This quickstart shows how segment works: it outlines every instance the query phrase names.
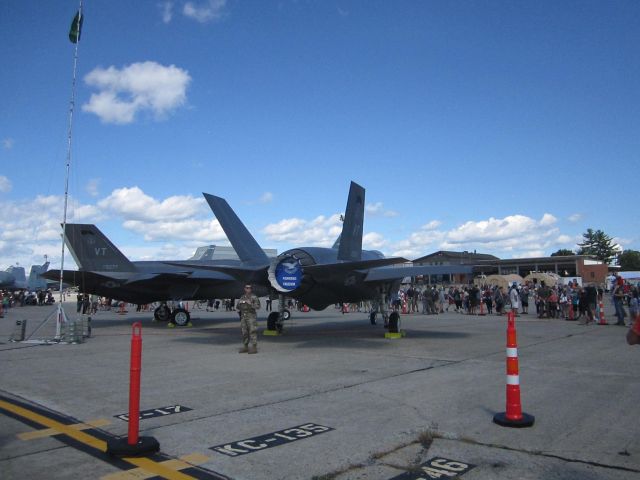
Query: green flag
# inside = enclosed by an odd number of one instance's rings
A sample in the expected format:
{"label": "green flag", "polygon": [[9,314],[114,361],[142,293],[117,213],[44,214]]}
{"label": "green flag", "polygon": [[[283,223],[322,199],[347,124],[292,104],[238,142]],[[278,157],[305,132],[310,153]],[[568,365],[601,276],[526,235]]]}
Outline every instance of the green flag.
{"label": "green flag", "polygon": [[71,27],[69,33],[69,38],[72,43],[76,44],[80,40],[82,24],[84,17],[81,13],[79,9],[72,22]]}

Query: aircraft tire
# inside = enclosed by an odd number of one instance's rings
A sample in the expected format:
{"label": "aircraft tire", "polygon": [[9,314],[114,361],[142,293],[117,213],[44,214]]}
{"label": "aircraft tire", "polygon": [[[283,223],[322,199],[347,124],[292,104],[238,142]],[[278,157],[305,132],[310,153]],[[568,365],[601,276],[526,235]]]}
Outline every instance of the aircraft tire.
{"label": "aircraft tire", "polygon": [[157,321],[162,322],[166,322],[170,320],[171,318],[171,314],[170,310],[166,304],[163,304],[156,308],[154,312],[154,319]]}
{"label": "aircraft tire", "polygon": [[176,308],[172,315],[172,320],[175,325],[180,326],[187,326],[190,321],[190,316],[189,312],[184,309],[180,308]]}
{"label": "aircraft tire", "polygon": [[279,316],[279,312],[272,312],[268,315],[267,320],[267,329],[270,330],[276,330]]}
{"label": "aircraft tire", "polygon": [[284,309],[283,316],[283,320],[285,321],[290,319],[291,317],[291,313],[288,309]]}
{"label": "aircraft tire", "polygon": [[376,317],[377,313],[375,312],[371,312],[369,316],[369,318],[371,325],[376,325]]}
{"label": "aircraft tire", "polygon": [[389,315],[388,328],[389,333],[399,333],[400,315],[395,311]]}

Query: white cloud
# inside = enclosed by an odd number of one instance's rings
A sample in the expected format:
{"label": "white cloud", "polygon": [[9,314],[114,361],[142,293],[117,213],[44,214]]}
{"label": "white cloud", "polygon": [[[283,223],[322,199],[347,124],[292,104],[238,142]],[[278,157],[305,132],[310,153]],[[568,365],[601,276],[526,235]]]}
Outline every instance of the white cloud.
{"label": "white cloud", "polygon": [[97,197],[99,194],[98,186],[99,188],[100,179],[94,178],[89,180],[85,186],[85,189],[87,193],[93,197]]}
{"label": "white cloud", "polygon": [[10,180],[5,176],[0,175],[0,193],[7,193],[11,191],[12,189],[12,184]]}
{"label": "white cloud", "polygon": [[487,220],[475,222],[469,221],[447,233],[447,241],[452,244],[462,244],[477,243],[482,244],[493,243],[513,239],[525,233],[534,232],[537,234],[544,233],[547,227],[555,223],[555,217],[545,213],[539,222],[529,217],[522,215],[514,215],[508,216],[502,219],[497,219],[492,217]]}
{"label": "white cloud", "polygon": [[204,199],[190,196],[173,196],[160,201],[146,195],[139,187],[135,186],[130,188],[126,187],[116,189],[107,197],[99,201],[97,205],[101,208],[127,219],[148,222],[155,222],[161,219],[165,221],[169,220],[173,221],[186,219],[204,211]]}
{"label": "white cloud", "polygon": [[264,192],[261,196],[259,200],[259,202],[264,204],[272,202],[274,197],[273,193],[269,192]]}
{"label": "white cloud", "polygon": [[89,102],[82,106],[83,111],[94,113],[105,123],[126,124],[133,122],[137,113],[147,111],[152,113],[156,119],[161,119],[186,102],[186,90],[191,80],[187,71],[173,65],[164,66],[152,61],[130,64],[120,69],[113,66],[106,69],[98,67],[87,74],[84,79],[87,84],[96,88],[100,91],[91,95]]}
{"label": "white cloud", "polygon": [[183,15],[201,23],[206,23],[211,21],[218,20],[224,15],[224,8],[226,4],[226,0],[208,0],[208,1],[196,3],[189,1],[184,5],[183,11]]}
{"label": "white cloud", "polygon": [[270,241],[287,243],[293,245],[328,246],[332,246],[342,229],[342,224],[340,220],[340,214],[337,213],[328,217],[321,215],[310,221],[298,218],[294,218],[284,219],[276,223],[268,224],[262,231]]}
{"label": "white cloud", "polygon": [[535,256],[560,245],[565,245],[573,239],[567,235],[561,235],[556,225],[558,218],[546,212],[539,220],[522,215],[513,215],[498,219],[491,217],[487,220],[475,221],[469,221],[447,231],[437,229],[442,224],[437,221],[432,221],[424,225],[419,231],[411,233],[407,238],[392,244],[393,254],[414,258],[439,250],[470,251],[476,250],[481,253],[492,253],[502,257]]}
{"label": "white cloud", "polygon": [[398,215],[397,211],[389,210],[385,209],[382,202],[377,202],[372,204],[367,204],[365,207],[365,214],[375,216],[394,217]]}
{"label": "white cloud", "polygon": [[160,220],[152,222],[148,221],[132,220],[128,220],[123,223],[124,228],[142,235],[145,241],[183,241],[208,243],[227,240],[223,230],[217,220],[201,220],[189,218],[175,221],[166,221]]}
{"label": "white cloud", "polygon": [[170,23],[172,19],[173,15],[173,1],[164,1],[157,4],[160,11],[162,17],[162,21],[166,24]]}
{"label": "white cloud", "polygon": [[[8,201],[3,203],[3,207],[0,211],[0,223],[2,227],[0,231],[0,267],[18,262],[22,265],[40,264],[44,262],[43,256],[47,254],[52,264],[60,261],[61,243],[61,226],[63,215],[64,200],[62,196],[45,196],[39,195],[34,198],[20,201]],[[71,196],[68,203],[68,211],[67,218],[69,222],[77,222],[96,223],[105,217],[94,205],[78,204]]]}
{"label": "white cloud", "polygon": [[380,249],[385,247],[388,243],[381,234],[374,232],[370,232],[363,235],[363,239],[362,244],[364,249]]}
{"label": "white cloud", "polygon": [[567,244],[571,243],[576,244],[577,242],[577,238],[564,234],[557,236],[556,242],[559,244]]}
{"label": "white cloud", "polygon": [[12,148],[14,144],[14,140],[11,138],[7,137],[2,140],[3,148],[7,150],[13,149]]}
{"label": "white cloud", "polygon": [[579,213],[574,213],[568,217],[568,220],[573,223],[575,223],[582,219],[582,215]]}
{"label": "white cloud", "polygon": [[422,226],[422,229],[427,230],[434,230],[441,226],[442,222],[437,220],[433,220]]}

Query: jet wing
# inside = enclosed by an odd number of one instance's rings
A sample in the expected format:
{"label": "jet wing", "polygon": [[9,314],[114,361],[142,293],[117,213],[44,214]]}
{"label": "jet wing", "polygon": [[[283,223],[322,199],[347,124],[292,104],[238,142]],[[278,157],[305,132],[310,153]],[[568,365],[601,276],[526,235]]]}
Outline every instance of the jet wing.
{"label": "jet wing", "polygon": [[[390,265],[407,262],[407,259],[400,257],[392,257],[390,258],[384,258],[369,260],[335,263],[304,266],[303,270],[311,274],[315,277],[320,277],[324,275],[329,275],[337,273],[343,274],[353,271],[367,270]],[[390,268],[390,270],[395,270],[395,268]]]}
{"label": "jet wing", "polygon": [[[202,271],[219,272],[219,274],[226,276],[230,280],[238,279],[237,280],[250,282],[254,281],[256,276],[266,272],[268,268],[268,265],[253,267],[236,265],[232,266],[224,265],[214,265],[192,264],[183,262],[179,263],[167,262],[163,262],[169,265],[178,266],[182,268],[192,268],[195,276],[198,270]],[[199,278],[203,277],[203,273],[199,273]]]}
{"label": "jet wing", "polygon": [[[68,284],[77,286],[85,279],[90,278],[94,280],[106,281],[115,279],[114,277],[102,275],[94,272],[75,270],[63,270],[63,282]],[[56,281],[60,279],[60,269],[57,270],[49,270],[41,274],[41,276],[48,280],[52,280]]]}
{"label": "jet wing", "polygon": [[433,275],[456,274],[469,274],[473,273],[473,266],[469,265],[442,265],[432,266],[427,266],[397,267],[377,268],[370,270],[365,278],[365,282],[371,282],[401,279],[405,277],[414,277],[420,275]]}

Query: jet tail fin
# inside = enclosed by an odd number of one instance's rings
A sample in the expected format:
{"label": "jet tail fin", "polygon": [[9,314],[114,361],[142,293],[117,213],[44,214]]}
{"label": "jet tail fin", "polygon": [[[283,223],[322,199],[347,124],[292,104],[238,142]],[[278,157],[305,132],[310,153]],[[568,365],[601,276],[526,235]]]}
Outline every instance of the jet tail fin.
{"label": "jet tail fin", "polygon": [[66,224],[65,235],[65,240],[74,259],[79,268],[89,271],[130,272],[136,271],[135,267],[122,253],[95,225],[89,224]]}
{"label": "jet tail fin", "polygon": [[352,181],[350,187],[347,205],[344,218],[342,232],[339,238],[338,253],[337,260],[350,261],[357,261],[361,259],[365,200],[365,189],[361,186]]}
{"label": "jet tail fin", "polygon": [[32,291],[35,290],[43,290],[47,288],[47,280],[41,275],[47,271],[50,263],[47,260],[42,266],[36,265],[32,265],[27,283],[27,288]]}
{"label": "jet tail fin", "polygon": [[270,263],[269,259],[257,242],[226,201],[225,199],[205,193],[203,193],[205,198],[241,261],[249,265],[266,265]]}

